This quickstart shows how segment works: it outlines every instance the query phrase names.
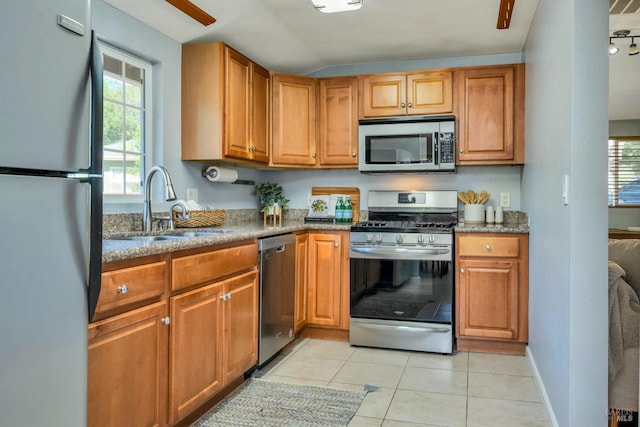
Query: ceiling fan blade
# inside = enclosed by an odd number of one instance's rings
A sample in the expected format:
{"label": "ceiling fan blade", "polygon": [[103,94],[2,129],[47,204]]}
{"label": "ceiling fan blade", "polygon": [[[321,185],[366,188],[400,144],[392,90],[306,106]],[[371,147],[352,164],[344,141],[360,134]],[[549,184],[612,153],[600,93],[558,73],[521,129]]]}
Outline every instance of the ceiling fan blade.
{"label": "ceiling fan blade", "polygon": [[500,0],[500,4],[497,22],[497,29],[508,29],[510,25],[510,21],[512,16],[515,0]]}
{"label": "ceiling fan blade", "polygon": [[202,25],[207,26],[216,22],[216,19],[194,4],[188,0],[165,0],[169,3],[189,16],[202,24]]}

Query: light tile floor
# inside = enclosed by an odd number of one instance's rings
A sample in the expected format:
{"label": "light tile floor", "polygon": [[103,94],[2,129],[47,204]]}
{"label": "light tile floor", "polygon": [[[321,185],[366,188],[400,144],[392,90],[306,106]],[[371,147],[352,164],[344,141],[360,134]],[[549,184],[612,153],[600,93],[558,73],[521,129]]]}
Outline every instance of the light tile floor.
{"label": "light tile floor", "polygon": [[284,349],[282,354],[258,372],[264,378],[276,381],[324,386],[352,390],[362,390],[365,384],[380,388],[368,394],[349,427],[374,427],[459,426],[478,427],[485,426],[498,427],[551,426],[526,357],[462,352],[449,356],[407,351],[352,347],[346,342],[303,338]]}

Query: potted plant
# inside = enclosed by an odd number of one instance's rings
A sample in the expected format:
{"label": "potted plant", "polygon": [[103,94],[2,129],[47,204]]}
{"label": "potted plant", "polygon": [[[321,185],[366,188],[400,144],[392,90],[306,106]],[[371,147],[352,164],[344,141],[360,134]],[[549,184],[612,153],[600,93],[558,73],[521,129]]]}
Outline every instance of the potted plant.
{"label": "potted plant", "polygon": [[278,184],[267,181],[263,183],[256,185],[251,195],[258,195],[260,203],[260,210],[269,214],[278,213],[280,209],[286,209],[288,206],[289,199],[286,199],[283,194],[283,188]]}

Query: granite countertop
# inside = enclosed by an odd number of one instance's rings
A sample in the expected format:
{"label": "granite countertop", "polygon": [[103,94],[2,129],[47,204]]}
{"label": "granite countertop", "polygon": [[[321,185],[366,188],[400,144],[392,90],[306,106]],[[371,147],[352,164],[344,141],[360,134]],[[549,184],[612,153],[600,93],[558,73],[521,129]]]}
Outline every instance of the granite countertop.
{"label": "granite countertop", "polygon": [[153,234],[168,234],[195,231],[212,231],[216,234],[175,240],[167,240],[150,242],[135,240],[117,240],[121,237],[144,235],[140,232],[110,233],[104,233],[102,262],[105,263],[146,256],[166,253],[175,251],[250,239],[259,238],[303,230],[326,230],[349,231],[351,224],[307,224],[302,221],[287,221],[280,227],[265,227],[261,221],[225,225],[221,227],[201,228],[193,229],[187,228]]}
{"label": "granite countertop", "polygon": [[487,233],[518,233],[529,234],[529,225],[523,222],[506,222],[502,224],[472,223],[465,223],[461,222],[455,227],[454,231],[458,233],[476,232]]}

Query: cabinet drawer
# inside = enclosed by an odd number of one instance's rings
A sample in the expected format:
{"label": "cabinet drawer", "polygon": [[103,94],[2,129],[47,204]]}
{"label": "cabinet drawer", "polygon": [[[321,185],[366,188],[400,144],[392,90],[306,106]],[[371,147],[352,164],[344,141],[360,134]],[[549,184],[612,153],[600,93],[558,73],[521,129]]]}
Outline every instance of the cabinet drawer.
{"label": "cabinet drawer", "polygon": [[100,314],[121,307],[138,302],[148,300],[161,295],[165,292],[168,277],[167,264],[165,261],[161,261],[137,266],[110,271],[102,274],[102,286],[96,310],[96,314]]}
{"label": "cabinet drawer", "polygon": [[257,243],[216,250],[209,252],[177,258],[172,260],[172,290],[177,290],[185,288],[251,269],[256,267],[258,262],[258,248]]}
{"label": "cabinet drawer", "polygon": [[474,236],[459,236],[457,249],[459,256],[501,257],[518,257],[520,252],[519,242],[519,238],[515,236],[506,237],[473,235]]}

